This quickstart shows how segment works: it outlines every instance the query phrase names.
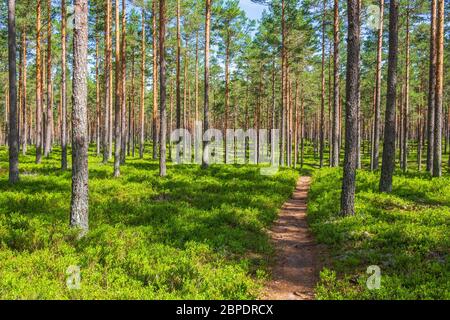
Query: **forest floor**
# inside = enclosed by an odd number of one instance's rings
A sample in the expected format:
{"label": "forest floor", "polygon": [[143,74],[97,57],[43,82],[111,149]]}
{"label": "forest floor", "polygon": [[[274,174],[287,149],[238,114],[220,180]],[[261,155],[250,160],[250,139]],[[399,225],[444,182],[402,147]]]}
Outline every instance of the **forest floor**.
{"label": "forest floor", "polygon": [[[147,154],[143,160],[130,157],[121,168],[121,177],[114,180],[112,163],[104,165],[91,148],[89,158],[90,232],[79,242],[76,233],[68,227],[71,185],[71,170],[60,171],[60,151],[57,147],[39,166],[34,163],[34,151],[31,147],[27,156],[20,156],[20,182],[14,186],[7,183],[8,161],[6,149],[0,146],[0,299],[254,299],[267,296],[267,283],[275,284],[281,278],[291,283],[273,288],[278,296],[268,296],[275,299],[402,299],[450,299],[450,177],[446,166],[444,177],[434,180],[426,173],[411,169],[404,173],[399,170],[395,172],[392,195],[378,193],[379,171],[359,170],[357,175],[356,216],[342,217],[338,211],[342,179],[342,168],[318,170],[309,145],[304,170],[282,169],[273,177],[260,175],[260,167],[249,165],[214,165],[204,171],[196,165],[168,165],[168,177],[159,178],[158,163]],[[81,273],[81,288],[75,291],[67,287],[68,272],[70,266],[79,266]],[[369,266],[378,266],[381,272],[381,288],[373,290],[367,287]],[[299,187],[295,190],[299,175],[312,177],[306,204],[307,180],[301,179]],[[299,247],[286,245],[287,240],[297,242]],[[294,266],[293,270],[283,270],[283,266]],[[287,232],[286,239],[276,238]],[[274,241],[269,238],[271,228]]]}
{"label": "forest floor", "polygon": [[[39,166],[34,163],[34,149],[30,148],[27,156],[20,155],[20,182],[14,186],[7,183],[8,161],[4,146],[0,150],[0,299],[256,299],[269,277],[271,261],[274,251],[267,233],[283,204],[291,195],[298,179],[298,171],[283,168],[274,176],[262,176],[258,166],[246,165],[213,165],[205,170],[196,165],[168,165],[168,177],[158,177],[158,162],[151,159],[147,152],[143,160],[130,157],[121,168],[121,176],[114,180],[112,162],[104,166],[91,148],[89,158],[89,216],[90,230],[87,236],[78,242],[75,232],[68,227],[70,207],[71,171],[60,171],[60,150],[56,147],[49,158],[44,158]],[[81,273],[80,290],[74,290],[66,286],[70,266],[79,266]]]}
{"label": "forest floor", "polygon": [[310,300],[314,299],[314,290],[319,278],[320,266],[320,258],[321,254],[319,248],[314,239],[307,221],[307,199],[312,177],[303,176],[298,181],[297,186],[290,200],[287,201],[280,210],[279,216],[271,230],[270,234],[275,247],[276,257],[276,264],[273,271],[271,280],[268,284],[265,291],[264,299],[271,300]]}

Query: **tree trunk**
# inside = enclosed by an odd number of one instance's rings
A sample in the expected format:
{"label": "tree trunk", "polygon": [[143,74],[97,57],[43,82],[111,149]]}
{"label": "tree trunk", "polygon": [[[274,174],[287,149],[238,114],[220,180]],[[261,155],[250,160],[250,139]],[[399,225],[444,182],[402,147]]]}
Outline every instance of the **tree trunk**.
{"label": "tree trunk", "polygon": [[41,163],[42,151],[41,147],[42,141],[41,142],[42,128],[41,124],[42,122],[41,114],[42,116],[42,90],[41,67],[41,35],[41,0],[37,0],[36,15],[36,103],[35,132],[35,136],[36,157],[35,161],[37,164]]}
{"label": "tree trunk", "polygon": [[380,192],[392,192],[392,183],[395,164],[395,147],[396,125],[397,78],[398,50],[398,0],[391,0],[390,6],[389,39],[388,77],[387,84],[387,93],[386,106],[385,125],[382,170],[380,182]]}
{"label": "tree trunk", "polygon": [[285,35],[286,37],[285,28],[286,30],[285,21],[285,0],[282,0],[282,13],[281,17],[282,31],[282,36],[281,59],[281,140],[280,161],[280,165],[283,166],[285,165],[285,148],[286,146],[285,139],[286,136],[285,125],[286,120],[285,107],[286,75],[286,71],[285,50],[286,52],[285,43]]}
{"label": "tree trunk", "polygon": [[410,15],[409,2],[406,9],[407,10],[406,19],[406,44],[405,79],[405,92],[403,109],[403,134],[402,143],[403,141],[402,150],[402,168],[405,173],[407,169],[408,151],[409,126],[409,100],[410,72],[410,33]]}
{"label": "tree trunk", "polygon": [[[140,132],[139,137],[139,156],[141,160],[144,154],[145,132],[145,82],[146,84],[145,77],[146,77],[145,72],[145,49],[146,45],[145,32],[145,12],[142,8],[142,16],[141,27],[142,31],[141,40],[141,75],[140,98],[139,127]],[[156,11],[155,4],[156,0],[154,0],[153,3],[153,45],[153,73],[156,73],[155,63],[156,29]],[[153,138],[155,135],[155,130],[156,122],[154,114],[155,114],[155,104],[153,107]],[[154,137],[153,141],[153,158],[155,158],[156,142]],[[155,96],[156,86],[155,77],[153,77],[153,93]]]}
{"label": "tree trunk", "polygon": [[321,98],[320,121],[320,140],[319,144],[320,144],[319,148],[320,168],[324,167],[323,166],[324,158],[324,140],[325,120],[325,84],[326,86],[325,77],[325,40],[326,24],[325,22],[327,1],[325,0],[323,1],[322,32],[322,49],[321,72]]}
{"label": "tree trunk", "polygon": [[437,23],[436,30],[437,28],[436,39],[436,72],[435,107],[434,145],[433,152],[434,150],[433,177],[442,177],[442,124],[443,102],[444,65],[444,0],[438,0],[437,5]]}
{"label": "tree trunk", "polygon": [[81,229],[81,236],[87,233],[88,229],[88,165],[87,106],[87,59],[88,37],[88,5],[87,0],[74,0],[74,13],[73,72],[73,97],[72,120],[72,194],[70,218],[70,226]]}
{"label": "tree trunk", "polygon": [[131,73],[131,83],[130,90],[131,90],[129,98],[128,121],[128,131],[127,136],[128,134],[127,143],[127,155],[130,156],[131,152],[133,137],[134,118],[133,120],[134,109],[135,89],[134,85],[135,73],[135,50],[134,52],[135,47],[133,46],[132,54]]}
{"label": "tree trunk", "polygon": [[61,162],[61,166],[62,170],[67,170],[67,99],[66,80],[67,76],[66,71],[67,70],[66,63],[66,4],[65,0],[62,0],[61,5],[61,46],[62,50],[61,55],[61,66],[62,70],[61,81],[61,145],[62,149]]}
{"label": "tree trunk", "polygon": [[347,56],[346,96],[346,135],[345,152],[344,171],[342,187],[341,208],[343,215],[354,215],[355,211],[354,204],[356,181],[357,155],[358,115],[359,75],[360,71],[359,67],[360,53],[360,6],[358,0],[348,0],[348,33]]}
{"label": "tree trunk", "polygon": [[8,139],[9,145],[9,182],[13,184],[17,183],[19,180],[19,169],[18,167],[19,163],[18,159],[19,147],[19,140],[17,122],[18,118],[17,105],[17,92],[16,83],[17,79],[16,68],[16,33],[15,10],[15,0],[8,0],[8,50],[9,84],[9,135]]}
{"label": "tree trunk", "polygon": [[95,111],[96,117],[95,133],[96,145],[96,155],[99,156],[100,154],[100,107],[101,109],[100,102],[100,95],[99,62],[99,40],[97,35],[96,38],[96,65],[95,69],[96,87],[96,113]]}
{"label": "tree trunk", "polygon": [[[209,128],[209,75],[210,72],[209,67],[209,58],[210,48],[210,33],[211,11],[211,0],[205,0],[205,53],[205,62],[204,85],[204,111],[203,128],[203,132],[206,132]],[[207,156],[206,152],[208,147],[208,141],[203,141],[203,147],[202,168],[208,168],[208,163],[206,158]]]}
{"label": "tree trunk", "polygon": [[120,169],[121,145],[121,138],[122,134],[121,129],[121,100],[122,96],[120,92],[122,88],[121,81],[122,79],[121,74],[120,47],[121,49],[120,40],[120,33],[119,10],[119,0],[115,0],[115,35],[116,37],[115,42],[116,42],[115,59],[116,63],[115,68],[115,79],[116,77],[115,86],[115,141],[114,164],[114,177],[120,176]]}
{"label": "tree trunk", "polygon": [[427,143],[427,170],[431,173],[433,172],[434,154],[434,136],[435,114],[435,109],[436,67],[437,58],[436,55],[436,0],[431,0],[431,19],[430,23],[431,27],[430,34],[430,54],[429,77],[428,107]]}
{"label": "tree trunk", "polygon": [[[231,39],[230,38],[229,31],[227,31],[227,37],[225,43],[226,52],[225,57],[225,109],[224,130],[224,135],[226,138],[227,128],[228,130],[229,112],[229,76],[230,54],[230,43]],[[224,139],[224,157],[226,163],[226,157],[227,139]]]}
{"label": "tree trunk", "polygon": [[166,11],[165,13],[166,7],[165,0],[160,0],[159,20],[160,22],[159,37],[159,41],[160,69],[160,140],[160,176],[163,177],[167,175],[166,162],[166,133],[167,129],[166,108],[166,69],[165,50],[166,16],[165,18]]}
{"label": "tree trunk", "polygon": [[180,0],[177,0],[176,18],[177,36],[177,40],[176,63],[176,129],[180,129],[182,127],[181,122],[181,84],[180,86],[181,78],[181,38],[180,15]]}
{"label": "tree trunk", "polygon": [[340,130],[339,131],[340,124],[340,81],[339,68],[340,64],[339,47],[340,42],[339,31],[339,4],[338,0],[334,0],[334,54],[333,52],[334,60],[334,91],[333,108],[332,143],[332,152],[331,167],[338,167],[339,163],[340,143],[339,144]]}
{"label": "tree trunk", "polygon": [[110,120],[112,116],[111,109],[111,67],[112,69],[111,57],[112,53],[111,48],[111,1],[106,1],[105,42],[105,77],[104,108],[104,114],[103,121],[104,119],[103,138],[103,163],[105,164],[109,161],[110,157],[110,147],[111,145],[109,140],[110,124]]}
{"label": "tree trunk", "polygon": [[26,155],[27,149],[27,55],[26,32],[25,27],[22,33],[22,98],[21,102],[22,108],[22,129],[21,127],[22,135],[22,149],[23,155]]}
{"label": "tree trunk", "polygon": [[[156,31],[157,33],[156,16],[156,0],[154,0],[153,3],[153,10],[152,8],[153,14],[153,117],[152,121],[153,127],[152,126],[153,140],[153,159],[156,160],[158,155],[157,145],[158,141],[158,127],[157,123],[158,117],[157,118],[158,104],[158,89],[157,91],[158,76],[157,69],[158,71],[157,60],[157,36]],[[143,133],[144,129],[142,127],[142,135],[141,137],[143,141]],[[145,39],[143,39],[143,47],[144,45]],[[143,103],[141,106],[143,113]],[[143,94],[142,99],[143,101]]]}
{"label": "tree trunk", "polygon": [[46,125],[44,146],[44,156],[48,157],[52,148],[52,131],[53,127],[52,125],[53,119],[52,96],[52,26],[51,11],[52,9],[51,4],[51,0],[47,0],[48,19],[47,28],[47,70],[46,68],[47,74],[47,100]]}
{"label": "tree trunk", "polygon": [[375,113],[373,138],[373,142],[372,159],[371,164],[372,170],[378,170],[379,166],[379,154],[380,132],[381,106],[381,94],[382,60],[383,38],[384,14],[384,0],[380,0],[380,22],[378,32],[377,58],[376,69],[376,74]]}
{"label": "tree trunk", "polygon": [[127,46],[126,37],[126,0],[122,0],[122,26],[121,49],[121,56],[120,60],[121,70],[121,91],[120,89],[121,97],[121,142],[120,163],[124,165],[126,158],[126,147],[127,133],[126,100],[126,44]]}

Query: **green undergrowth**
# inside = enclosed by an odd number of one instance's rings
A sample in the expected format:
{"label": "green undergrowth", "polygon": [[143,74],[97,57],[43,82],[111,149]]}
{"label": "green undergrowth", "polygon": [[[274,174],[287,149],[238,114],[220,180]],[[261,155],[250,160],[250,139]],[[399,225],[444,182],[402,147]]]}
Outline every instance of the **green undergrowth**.
{"label": "green undergrowth", "polygon": [[[392,195],[378,193],[379,174],[366,171],[359,171],[357,177],[356,216],[340,217],[339,206],[342,176],[342,170],[329,168],[315,171],[312,186],[309,194],[308,213],[309,221],[318,242],[327,245],[330,260],[321,273],[321,280],[317,287],[317,299],[450,299],[450,176],[432,180],[428,174],[416,172],[395,173]],[[368,266],[378,266],[381,270],[381,285],[379,289],[369,290],[366,283],[371,274],[366,273]]]}
{"label": "green undergrowth", "polygon": [[[121,178],[112,179],[112,164],[103,165],[100,158],[91,153],[89,158],[90,232],[81,240],[77,240],[76,231],[68,229],[71,185],[71,172],[59,170],[59,150],[55,151],[39,165],[34,164],[33,150],[28,151],[29,156],[20,156],[21,181],[12,187],[7,181],[7,154],[4,148],[0,150],[0,299],[248,299],[258,297],[261,287],[267,278],[270,259],[273,253],[266,231],[276,216],[277,211],[292,192],[298,175],[294,170],[282,170],[273,177],[261,176],[257,166],[212,166],[205,171],[194,165],[168,166],[168,178],[158,177],[158,164],[147,156],[142,160],[130,158],[121,169]],[[68,266],[79,266],[81,271],[81,288],[77,290],[69,289],[66,284]]]}

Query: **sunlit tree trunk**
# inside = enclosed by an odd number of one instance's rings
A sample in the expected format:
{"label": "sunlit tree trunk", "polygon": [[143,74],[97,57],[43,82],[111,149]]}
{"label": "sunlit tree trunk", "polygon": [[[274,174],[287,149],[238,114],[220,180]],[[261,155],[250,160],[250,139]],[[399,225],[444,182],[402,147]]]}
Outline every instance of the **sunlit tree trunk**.
{"label": "sunlit tree trunk", "polygon": [[380,22],[378,32],[377,55],[376,71],[375,98],[375,110],[373,140],[373,144],[372,157],[371,164],[372,170],[378,170],[379,166],[379,154],[380,132],[381,105],[381,92],[382,60],[383,38],[384,16],[384,0],[380,0]]}
{"label": "sunlit tree trunk", "polygon": [[[209,71],[210,47],[210,33],[211,11],[211,0],[205,0],[205,62],[204,85],[204,109],[203,128],[203,132],[206,132],[209,128],[209,77],[210,69]],[[202,167],[204,168],[208,167],[208,163],[205,158],[206,156],[206,150],[208,147],[208,142],[203,140],[203,150]]]}
{"label": "sunlit tree trunk", "polygon": [[410,34],[409,36],[410,28],[410,14],[409,1],[408,4],[406,18],[406,47],[405,70],[405,92],[403,110],[403,127],[402,134],[403,132],[402,143],[402,158],[401,160],[403,171],[407,171],[408,151],[409,127],[409,105],[410,101],[409,97],[410,77]]}
{"label": "sunlit tree trunk", "polygon": [[435,110],[434,143],[434,149],[433,177],[442,177],[442,124],[443,102],[444,67],[444,0],[438,0],[437,5],[437,23],[436,30],[437,28],[436,39],[436,73]]}
{"label": "sunlit tree trunk", "polygon": [[106,1],[105,31],[105,66],[104,71],[105,75],[104,82],[104,107],[103,126],[104,124],[103,133],[103,163],[107,163],[110,158],[110,151],[111,145],[109,140],[110,124],[110,120],[112,116],[111,109],[111,67],[112,69],[111,57],[112,53],[111,48],[111,1]]}
{"label": "sunlit tree trunk", "polygon": [[[157,36],[156,1],[158,0],[154,0],[153,3],[152,15],[153,25],[153,46],[152,51],[153,57],[153,117],[152,121],[153,127],[152,126],[153,140],[153,159],[157,160],[158,152],[157,148],[158,144],[158,88],[157,86],[158,80],[157,49]],[[144,131],[142,127],[142,132]],[[145,44],[142,45],[145,46]],[[143,141],[143,135],[142,138]]]}
{"label": "sunlit tree trunk", "polygon": [[359,91],[360,55],[360,6],[358,0],[348,0],[348,31],[347,54],[346,98],[346,125],[345,152],[344,171],[342,187],[341,208],[343,215],[355,215],[354,203],[355,197],[357,160],[358,110]]}
{"label": "sunlit tree trunk", "polygon": [[126,59],[127,61],[126,52],[126,48],[127,44],[126,37],[126,0],[122,0],[122,26],[121,49],[120,65],[121,67],[121,87],[120,91],[121,97],[121,142],[120,163],[123,164],[125,163],[126,153],[127,128],[126,105]]}
{"label": "sunlit tree trunk", "polygon": [[52,132],[53,128],[52,124],[53,120],[52,95],[52,24],[51,11],[52,9],[51,4],[51,0],[47,0],[47,9],[48,13],[47,20],[48,18],[47,25],[47,67],[46,69],[47,75],[46,79],[47,83],[47,100],[46,121],[46,125],[44,147],[44,156],[48,157],[52,148]]}
{"label": "sunlit tree trunk", "polygon": [[9,133],[8,137],[9,149],[9,182],[13,184],[17,183],[19,180],[19,163],[18,159],[19,147],[19,139],[17,123],[18,119],[17,104],[17,92],[16,83],[17,79],[16,68],[16,39],[15,0],[8,0],[8,59],[9,81]]}
{"label": "sunlit tree trunk", "polygon": [[114,177],[120,176],[120,168],[121,146],[122,145],[121,140],[122,133],[121,130],[121,100],[122,96],[120,92],[122,88],[121,81],[122,80],[121,73],[121,65],[120,54],[121,56],[120,47],[121,49],[120,40],[120,32],[119,9],[119,0],[116,0],[115,3],[115,46],[116,44],[115,53],[115,59],[116,63],[115,68],[115,79],[116,77],[115,86],[115,141],[114,164]]}
{"label": "sunlit tree trunk", "polygon": [[281,167],[285,165],[285,150],[286,146],[285,139],[286,135],[285,126],[286,118],[285,105],[286,77],[286,68],[285,53],[286,49],[285,46],[286,28],[285,23],[286,25],[285,18],[285,0],[282,0],[281,25],[282,32],[281,37],[282,35],[281,53],[281,138],[280,163]]}
{"label": "sunlit tree trunk", "polygon": [[176,41],[177,39],[176,62],[176,128],[179,129],[181,128],[181,84],[181,37],[180,14],[180,0],[177,0],[176,19],[177,36]]}
{"label": "sunlit tree trunk", "polygon": [[387,91],[386,106],[383,153],[382,170],[380,182],[380,192],[392,192],[392,186],[393,174],[395,166],[395,146],[396,124],[396,113],[397,91],[397,75],[398,53],[398,9],[399,5],[398,0],[391,0],[390,4],[389,19],[389,49],[388,68]]}
{"label": "sunlit tree trunk", "polygon": [[72,193],[70,217],[70,226],[81,229],[81,237],[88,232],[88,148],[87,121],[87,66],[88,30],[88,4],[87,0],[74,0],[74,22],[73,63],[73,96],[72,119]]}
{"label": "sunlit tree trunk", "polygon": [[433,172],[434,154],[434,141],[435,109],[436,67],[437,58],[436,55],[436,4],[436,0],[431,0],[431,4],[430,39],[430,53],[429,76],[428,108],[427,139],[427,170],[431,173]]}
{"label": "sunlit tree trunk", "polygon": [[25,27],[22,33],[22,93],[21,105],[22,117],[22,125],[21,129],[22,135],[21,133],[22,143],[22,151],[23,155],[26,155],[27,149],[27,134],[28,136],[27,127],[27,47],[26,32]]}
{"label": "sunlit tree trunk", "polygon": [[67,84],[67,76],[66,69],[67,71],[66,60],[66,1],[62,0],[61,3],[61,61],[61,71],[62,69],[61,78],[61,145],[62,149],[61,162],[61,166],[62,170],[67,170],[67,92],[66,88]]}
{"label": "sunlit tree trunk", "polygon": [[98,157],[100,154],[100,107],[101,109],[100,100],[100,89],[99,68],[99,40],[97,35],[96,37],[96,65],[95,69],[96,87],[96,113],[95,111],[96,119],[95,131],[96,147],[96,153]]}
{"label": "sunlit tree trunk", "polygon": [[160,176],[163,177],[167,175],[166,162],[166,138],[167,130],[166,107],[166,66],[165,53],[166,19],[166,5],[165,0],[160,0],[159,21],[159,42],[160,72],[159,76],[160,80],[160,144]]}
{"label": "sunlit tree trunk", "polygon": [[334,67],[333,74],[334,72],[333,97],[333,114],[332,137],[332,152],[331,167],[335,167],[339,166],[339,158],[340,144],[339,140],[340,136],[340,81],[339,69],[340,65],[339,46],[340,44],[339,29],[339,4],[338,0],[334,0],[334,51],[333,55],[334,59]]}
{"label": "sunlit tree trunk", "polygon": [[325,42],[326,24],[325,20],[326,14],[326,9],[327,1],[325,0],[323,1],[322,24],[322,49],[321,72],[321,97],[320,120],[320,129],[319,156],[320,166],[322,169],[324,162],[324,145],[325,141],[324,137],[325,123],[325,84],[326,86],[325,77]]}

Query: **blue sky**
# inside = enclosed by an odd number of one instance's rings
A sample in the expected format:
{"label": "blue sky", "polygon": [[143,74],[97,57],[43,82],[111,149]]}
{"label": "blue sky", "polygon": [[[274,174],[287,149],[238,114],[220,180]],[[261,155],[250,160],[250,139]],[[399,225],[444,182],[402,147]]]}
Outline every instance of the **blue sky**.
{"label": "blue sky", "polygon": [[264,10],[265,6],[258,4],[254,3],[250,0],[240,0],[240,4],[241,8],[245,11],[247,15],[250,19],[257,20],[261,18],[263,10]]}

